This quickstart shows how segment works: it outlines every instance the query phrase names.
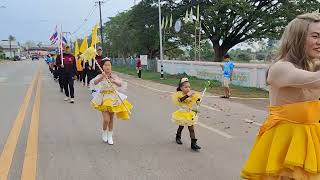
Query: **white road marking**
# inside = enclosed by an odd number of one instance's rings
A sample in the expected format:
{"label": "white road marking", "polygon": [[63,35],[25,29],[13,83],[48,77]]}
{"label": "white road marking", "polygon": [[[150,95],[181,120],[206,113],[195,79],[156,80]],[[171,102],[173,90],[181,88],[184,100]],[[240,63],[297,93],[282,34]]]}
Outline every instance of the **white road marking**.
{"label": "white road marking", "polygon": [[215,108],[202,104],[200,106],[208,109],[216,111],[221,112],[221,110]]}
{"label": "white road marking", "polygon": [[[198,122],[197,121],[197,125],[198,125],[210,131],[215,133],[228,139],[232,139],[234,137],[232,136],[227,133],[220,130],[214,128],[202,123]],[[139,84],[128,81],[128,82],[137,86],[138,86],[150,89],[151,90],[163,93],[171,93],[173,92],[159,90],[154,88],[151,88],[151,87]],[[221,110],[205,105],[201,105],[202,107],[207,108],[211,110],[217,111],[221,112]]]}
{"label": "white road marking", "polygon": [[202,123],[198,122],[197,121],[197,125],[198,125],[215,133],[228,139],[232,139],[234,137],[230,135],[229,134],[214,128],[206,125]]}
{"label": "white road marking", "polygon": [[[138,86],[144,87],[158,92],[165,93],[173,93],[169,91],[165,91],[157,89],[147,86],[140,84],[135,83],[128,81],[128,82]],[[230,99],[238,99],[253,100],[266,100],[269,98],[251,98],[235,97],[230,97]],[[220,98],[220,96],[214,95],[206,95],[203,97],[212,98]]]}

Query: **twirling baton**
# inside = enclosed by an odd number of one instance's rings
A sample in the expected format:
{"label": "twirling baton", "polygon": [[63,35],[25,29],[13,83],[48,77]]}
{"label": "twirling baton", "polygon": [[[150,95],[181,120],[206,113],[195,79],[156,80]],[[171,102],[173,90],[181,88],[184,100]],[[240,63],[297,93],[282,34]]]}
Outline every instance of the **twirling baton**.
{"label": "twirling baton", "polygon": [[195,110],[194,111],[195,113],[192,119],[194,119],[197,115],[201,104],[205,93],[209,87],[211,83],[212,82],[208,81],[205,83],[205,87],[201,95],[201,97],[199,103],[197,103],[197,106]]}

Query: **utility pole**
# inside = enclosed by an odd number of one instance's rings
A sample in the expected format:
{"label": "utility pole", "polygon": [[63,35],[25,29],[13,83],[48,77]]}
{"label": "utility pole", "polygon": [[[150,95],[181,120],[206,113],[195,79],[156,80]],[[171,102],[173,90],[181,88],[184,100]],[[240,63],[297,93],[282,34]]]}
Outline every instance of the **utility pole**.
{"label": "utility pole", "polygon": [[99,6],[99,10],[100,18],[100,30],[101,42],[101,46],[103,50],[103,54],[106,54],[106,51],[108,50],[104,49],[104,45],[103,32],[102,19],[101,8],[101,4],[105,2],[103,1],[98,1],[96,2]]}
{"label": "utility pole", "polygon": [[159,12],[159,32],[160,36],[159,34],[160,38],[160,57],[161,71],[161,75],[160,79],[164,79],[163,64],[163,47],[161,46],[163,46],[162,42],[163,44],[162,39],[162,32],[161,17],[162,19],[161,14],[161,4],[160,0],[158,0]]}

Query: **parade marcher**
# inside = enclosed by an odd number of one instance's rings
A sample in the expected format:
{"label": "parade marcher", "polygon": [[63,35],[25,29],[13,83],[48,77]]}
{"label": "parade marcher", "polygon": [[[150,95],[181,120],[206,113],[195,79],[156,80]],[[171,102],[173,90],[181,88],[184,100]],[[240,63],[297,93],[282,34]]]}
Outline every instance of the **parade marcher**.
{"label": "parade marcher", "polygon": [[48,54],[46,58],[46,62],[48,66],[50,72],[52,73],[53,72],[52,67],[52,58],[50,54]]}
{"label": "parade marcher", "polygon": [[82,61],[83,61],[81,57],[80,58],[81,54],[82,53],[79,53],[76,60],[77,66],[77,81],[78,81],[82,82],[83,80],[82,81],[83,76],[83,72]]}
{"label": "parade marcher", "polygon": [[320,61],[320,15],[318,12],[300,15],[290,22],[286,28],[281,38],[278,57],[267,72],[267,82],[270,86],[269,90],[270,100],[269,114],[266,120],[261,127],[256,139],[255,143],[241,173],[242,179],[255,180],[320,180],[320,174],[320,103],[319,99],[320,81],[320,72],[317,67]]}
{"label": "parade marcher", "polygon": [[55,54],[53,57],[53,72],[54,80],[57,81],[58,81],[59,75],[58,70],[58,66],[56,64],[56,60],[58,56],[58,55]]}
{"label": "parade marcher", "polygon": [[51,53],[51,57],[50,66],[51,72],[53,75],[54,69],[55,57],[54,56],[56,55],[52,54]]}
{"label": "parade marcher", "polygon": [[139,55],[138,57],[137,55],[136,60],[136,67],[138,78],[141,78],[142,74],[142,63]]}
{"label": "parade marcher", "polygon": [[[66,45],[65,49],[65,53],[63,53],[63,59],[61,62],[61,57],[60,55],[57,59],[57,64],[61,69],[61,74],[63,82],[63,85],[66,97],[64,100],[66,101],[70,101],[70,103],[74,103],[74,81],[76,78],[77,69],[76,68],[76,62],[75,58],[71,53],[70,46],[68,45]],[[62,62],[63,60],[63,64]]]}
{"label": "parade marcher", "polygon": [[86,85],[89,87],[90,81],[92,78],[94,72],[93,68],[94,62],[93,60],[84,60],[82,61],[83,71],[83,86],[87,86]]}
{"label": "parade marcher", "polygon": [[[101,47],[98,47],[97,50],[97,54],[95,58],[96,62],[100,65],[101,68],[103,66],[102,62],[103,58],[102,52],[103,52]],[[94,70],[94,76],[93,78],[102,73],[98,67],[98,65],[95,65]]]}
{"label": "parade marcher", "polygon": [[61,66],[61,55],[60,53],[57,57],[55,62],[56,66],[56,71],[55,69],[56,73],[55,71],[57,77],[60,89],[61,94],[62,93],[64,92],[64,88],[63,75],[63,68]]}
{"label": "parade marcher", "polygon": [[97,76],[90,82],[90,86],[97,86],[91,89],[97,89],[97,90],[91,102],[92,106],[97,110],[102,112],[103,122],[103,127],[102,140],[107,143],[111,145],[113,144],[113,119],[115,114],[119,119],[128,120],[129,118],[130,112],[133,107],[131,103],[127,100],[127,96],[117,91],[123,84],[122,80],[119,77],[112,73],[112,66],[110,60],[105,60],[107,61],[103,61],[103,73]]}
{"label": "parade marcher", "polygon": [[172,97],[173,102],[179,109],[172,114],[172,121],[178,125],[179,125],[176,136],[176,143],[178,144],[182,144],[181,137],[182,130],[184,129],[184,126],[188,126],[189,131],[191,140],[191,147],[194,151],[202,148],[197,145],[197,140],[195,136],[194,126],[198,118],[195,111],[193,111],[194,106],[200,101],[201,96],[199,93],[191,91],[191,87],[188,78],[182,78],[179,83],[177,90],[177,91]]}

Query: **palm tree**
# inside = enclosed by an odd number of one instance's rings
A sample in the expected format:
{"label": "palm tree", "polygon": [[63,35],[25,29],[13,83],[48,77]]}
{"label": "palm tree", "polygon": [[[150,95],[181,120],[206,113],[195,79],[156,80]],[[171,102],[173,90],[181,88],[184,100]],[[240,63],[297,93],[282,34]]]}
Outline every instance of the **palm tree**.
{"label": "palm tree", "polygon": [[9,34],[8,41],[9,39],[10,51],[10,58],[12,58],[12,54],[11,51],[12,51],[11,48],[12,50],[11,45],[11,41],[15,41],[16,39],[14,36],[10,35]]}

